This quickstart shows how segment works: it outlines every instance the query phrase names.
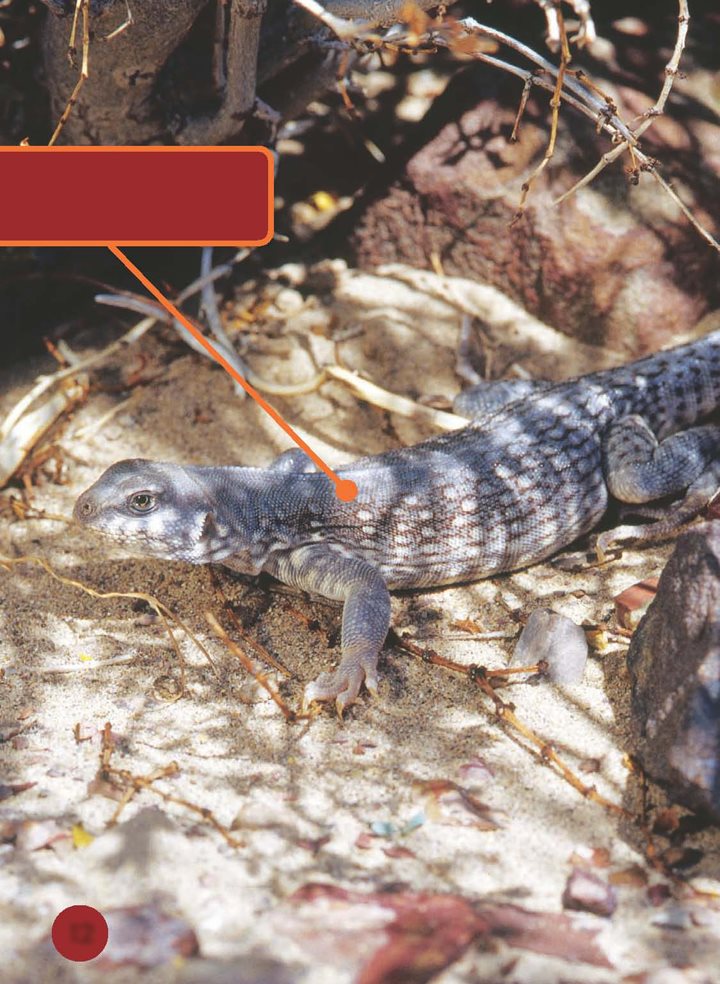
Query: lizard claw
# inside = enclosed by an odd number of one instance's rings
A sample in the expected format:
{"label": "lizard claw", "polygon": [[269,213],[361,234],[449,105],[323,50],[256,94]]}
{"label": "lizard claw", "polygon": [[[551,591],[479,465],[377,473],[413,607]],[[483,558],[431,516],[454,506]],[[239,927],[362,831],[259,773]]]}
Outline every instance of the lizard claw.
{"label": "lizard claw", "polygon": [[368,691],[374,696],[378,694],[378,682],[376,673],[356,664],[350,667],[345,667],[341,664],[335,672],[321,674],[317,679],[306,686],[303,697],[302,707],[304,712],[315,701],[334,701],[338,716],[342,718],[345,707],[354,702],[357,697],[364,679]]}
{"label": "lizard claw", "polygon": [[366,671],[365,676],[365,686],[367,690],[373,698],[377,698],[379,694],[378,687],[378,679],[376,673],[372,672]]}

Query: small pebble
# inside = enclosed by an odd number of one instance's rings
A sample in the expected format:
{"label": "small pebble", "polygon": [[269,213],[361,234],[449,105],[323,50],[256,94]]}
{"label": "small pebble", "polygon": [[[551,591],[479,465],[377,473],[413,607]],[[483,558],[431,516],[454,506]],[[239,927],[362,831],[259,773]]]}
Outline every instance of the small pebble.
{"label": "small pebble", "polygon": [[544,659],[548,664],[546,675],[555,684],[575,684],[581,682],[583,676],[588,654],[588,643],[583,629],[571,620],[548,609],[538,609],[531,613],[516,645],[511,662],[512,666],[533,665]]}
{"label": "small pebble", "polygon": [[590,912],[599,916],[611,916],[617,905],[617,896],[615,890],[596,874],[579,868],[574,868],[566,883],[562,898],[563,908]]}

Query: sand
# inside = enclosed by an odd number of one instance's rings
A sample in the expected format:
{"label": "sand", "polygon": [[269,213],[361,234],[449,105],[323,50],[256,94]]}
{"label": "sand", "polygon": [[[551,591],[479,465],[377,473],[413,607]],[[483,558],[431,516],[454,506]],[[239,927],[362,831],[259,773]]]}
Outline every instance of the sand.
{"label": "sand", "polygon": [[[248,630],[288,671],[268,671],[290,708],[298,709],[304,684],[338,660],[339,608],[263,580],[138,558],[58,519],[17,519],[5,507],[0,528],[0,555],[44,557],[57,573],[105,592],[147,592],[161,600],[191,628],[212,654],[215,672],[193,642],[177,632],[187,676],[181,698],[178,659],[162,624],[141,601],[92,597],[29,564],[0,571],[0,748],[1,782],[35,784],[2,802],[0,820],[28,832],[37,820],[40,846],[0,843],[0,979],[8,981],[254,981],[352,982],[383,943],[386,917],[373,894],[387,888],[460,897],[474,906],[507,903],[559,917],[567,876],[582,862],[604,881],[624,879],[612,917],[574,913],[573,926],[594,933],[606,967],[478,938],[434,977],[441,984],[475,981],[652,981],[720,981],[720,835],[711,829],[684,842],[703,851],[699,862],[676,883],[651,867],[638,826],[585,799],[500,722],[474,683],[390,647],[382,654],[380,696],[363,695],[340,721],[329,707],[312,719],[291,723],[210,630],[204,614],[212,611],[235,639],[222,593]],[[32,498],[34,507],[69,519],[76,496],[113,462],[129,456],[189,462],[267,464],[291,442],[252,400],[239,401],[225,372],[184,347],[167,327],[157,327],[140,342],[91,372],[92,392],[58,436],[66,484],[54,484],[41,469]],[[336,263],[334,289],[317,273],[300,292],[279,280],[239,294],[232,312],[236,325],[250,317],[248,360],[256,371],[279,382],[299,381],[336,356],[331,334],[356,333],[338,346],[345,364],[387,389],[411,397],[451,396],[460,388],[453,367],[459,320],[456,309],[395,280],[346,271]],[[614,623],[613,596],[635,582],[659,573],[672,544],[625,553],[608,567],[569,573],[551,563],[472,585],[394,596],[393,625],[454,661],[507,666],[519,624],[537,607],[549,607],[577,621]],[[624,642],[612,639],[604,652],[591,652],[583,683],[570,687],[520,681],[501,691],[520,717],[606,798],[635,812],[640,786],[625,760],[629,694]],[[141,968],[136,954],[123,968],[67,962],[49,944],[49,930],[58,911],[79,902],[107,911],[146,904],[184,921],[198,937],[199,955]],[[365,404],[333,381],[312,394],[270,400],[331,465],[429,436],[432,429]],[[571,374],[619,358],[562,338],[509,332],[491,321],[495,365],[518,363],[531,373]],[[113,726],[112,765],[145,777],[176,763],[179,771],[154,784],[175,802],[141,789],[108,828],[119,803],[91,787],[99,768],[104,723]],[[48,356],[0,374],[0,411],[4,414],[53,362]],[[317,882],[367,894],[369,905],[329,900],[312,907],[291,897],[302,886]],[[456,784],[487,806],[485,824],[456,791],[439,798],[422,785],[434,779]],[[119,320],[85,333],[75,349],[85,355],[122,333]],[[235,849],[187,803],[202,807],[243,843]],[[480,641],[457,624],[469,621],[507,637]],[[647,887],[667,884],[667,900],[653,906]],[[693,879],[711,895],[693,898],[687,883]],[[652,787],[651,802],[665,806],[662,791]],[[118,391],[137,372],[141,383]]]}

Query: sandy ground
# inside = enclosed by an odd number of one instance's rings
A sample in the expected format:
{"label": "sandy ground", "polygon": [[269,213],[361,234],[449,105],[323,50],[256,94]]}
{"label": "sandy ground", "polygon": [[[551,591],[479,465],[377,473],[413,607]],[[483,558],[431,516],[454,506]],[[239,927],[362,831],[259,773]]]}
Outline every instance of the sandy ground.
{"label": "sandy ground", "polygon": [[[0,978],[4,981],[151,981],[345,982],[383,979],[360,974],[385,939],[381,907],[328,900],[311,907],[291,897],[298,888],[320,882],[368,895],[388,889],[451,894],[473,904],[510,903],[554,916],[563,912],[561,895],[572,868],[584,857],[601,879],[618,881],[618,908],[610,918],[574,912],[571,925],[595,935],[605,967],[487,939],[471,943],[433,979],[446,984],[474,981],[720,981],[720,837],[710,830],[685,842],[702,850],[701,859],[685,876],[716,896],[705,905],[649,865],[638,828],[582,797],[500,724],[474,684],[388,646],[382,655],[380,697],[363,696],[340,721],[327,707],[312,720],[291,724],[207,627],[209,610],[234,634],[209,569],[135,558],[59,520],[18,519],[5,510],[0,528],[0,555],[40,555],[59,573],[103,592],[143,591],[156,596],[191,627],[213,656],[215,673],[195,645],[178,632],[187,675],[181,699],[167,699],[180,680],[177,657],[161,624],[137,600],[94,598],[29,564],[0,571],[0,776],[5,784],[34,783],[1,804],[0,823],[55,823],[61,836],[49,845],[0,843]],[[183,347],[168,328],[159,328],[91,373],[94,390],[61,435],[67,485],[39,477],[33,505],[68,518],[78,493],[118,458],[144,456],[189,463],[269,463],[290,441],[250,399],[240,403],[225,372]],[[312,376],[314,362],[336,361],[330,334],[358,330],[339,347],[345,364],[395,392],[414,397],[455,394],[460,386],[453,370],[458,311],[395,282],[346,273],[330,296],[314,289],[267,288],[262,318],[256,296],[239,297],[234,314],[253,308],[248,359],[266,377],[287,382]],[[512,653],[513,639],[478,640],[455,624],[466,619],[507,635],[536,607],[551,607],[577,621],[612,621],[613,596],[636,581],[658,573],[672,546],[626,553],[606,568],[569,574],[550,564],[472,585],[394,597],[393,624],[453,660],[503,667]],[[640,793],[623,755],[629,699],[622,643],[591,654],[583,683],[569,688],[519,682],[503,692],[518,714],[609,800],[636,811]],[[271,672],[289,706],[297,709],[304,685],[338,659],[339,610],[330,604],[219,570],[216,580],[246,630],[286,666],[287,676]],[[122,968],[68,962],[49,943],[50,926],[60,909],[81,903],[107,911],[148,904],[188,924],[199,941],[199,956],[139,968],[137,954]],[[432,429],[362,403],[338,383],[327,383],[316,393],[271,402],[332,465],[430,435]],[[517,361],[533,373],[571,374],[613,359],[528,326],[525,335],[507,330],[502,316],[487,331],[511,340],[496,352],[496,365]],[[174,803],[140,790],[108,828],[119,803],[91,786],[101,762],[100,732],[107,721],[113,726],[112,764],[144,777],[177,762],[178,773],[155,783]],[[53,369],[49,357],[0,375],[0,411],[7,412],[40,372]],[[432,796],[422,782],[453,782],[487,806],[485,824],[460,795]],[[207,809],[243,843],[235,849],[187,803]],[[84,337],[82,355],[118,336],[116,327]],[[137,369],[142,384],[117,391]]]}

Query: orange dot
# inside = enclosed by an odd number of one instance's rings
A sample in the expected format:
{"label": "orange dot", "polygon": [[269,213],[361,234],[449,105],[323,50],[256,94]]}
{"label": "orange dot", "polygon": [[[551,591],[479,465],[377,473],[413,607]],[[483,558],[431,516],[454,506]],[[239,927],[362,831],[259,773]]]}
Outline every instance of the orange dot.
{"label": "orange dot", "polygon": [[356,484],[352,480],[346,479],[339,479],[336,483],[335,489],[336,495],[342,502],[349,502],[353,500],[357,497],[358,491]]}

